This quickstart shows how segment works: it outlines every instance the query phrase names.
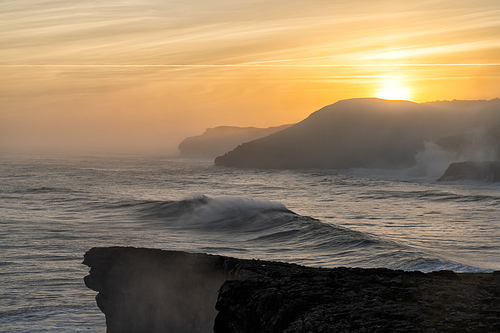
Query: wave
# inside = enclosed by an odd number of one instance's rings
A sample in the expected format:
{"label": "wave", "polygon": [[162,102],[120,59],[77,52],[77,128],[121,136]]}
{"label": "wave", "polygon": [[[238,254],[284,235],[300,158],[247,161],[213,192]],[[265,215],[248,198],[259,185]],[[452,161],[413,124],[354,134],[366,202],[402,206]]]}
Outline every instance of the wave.
{"label": "wave", "polygon": [[40,186],[36,187],[32,187],[19,189],[14,189],[10,191],[11,193],[20,194],[40,194],[61,193],[71,193],[75,192],[71,189],[69,188],[59,187]]}
{"label": "wave", "polygon": [[193,232],[199,238],[209,238],[213,241],[202,242],[199,248],[214,254],[256,256],[263,259],[282,260],[308,265],[330,267],[341,266],[366,267],[386,267],[396,269],[430,271],[446,269],[468,272],[485,270],[459,263],[451,262],[432,253],[425,253],[408,245],[379,235],[353,230],[293,212],[281,203],[244,197],[230,197],[212,198],[203,195],[177,201],[133,201],[117,203],[113,208],[132,209],[147,228],[165,228]]}
{"label": "wave", "polygon": [[266,234],[248,240],[248,243],[266,249],[269,253],[273,250],[282,251],[287,248],[291,255],[287,257],[299,264],[328,267],[346,266],[370,268],[384,267],[409,271],[418,271],[427,272],[443,270],[451,270],[457,272],[490,272],[491,270],[475,267],[457,262],[451,261],[441,257],[435,253],[426,252],[387,238],[364,232],[357,231],[305,217],[300,217],[281,227],[275,229]]}
{"label": "wave", "polygon": [[28,333],[39,332],[76,332],[101,333],[106,331],[106,327],[103,323],[103,314],[95,307],[75,307],[61,306],[57,308],[39,308],[21,309],[15,312],[0,314],[0,326],[3,332],[24,332]]}
{"label": "wave", "polygon": [[467,202],[486,202],[490,201],[496,204],[500,204],[500,196],[495,195],[461,194],[439,190],[406,191],[377,190],[373,190],[366,194],[358,196],[362,199],[373,199],[375,200],[396,198],[397,199],[402,199],[400,198],[423,200],[442,201]]}
{"label": "wave", "polygon": [[440,258],[432,258],[419,257],[415,258],[403,260],[389,268],[404,270],[407,271],[417,271],[428,272],[444,270],[450,270],[456,272],[493,272],[493,269],[487,269],[479,268],[464,264],[455,262]]}
{"label": "wave", "polygon": [[141,220],[151,224],[182,229],[219,232],[237,231],[249,235],[244,239],[250,243],[267,242],[271,243],[289,241],[298,245],[307,243],[313,249],[325,249],[334,246],[361,247],[384,242],[373,235],[326,223],[312,217],[300,215],[290,210],[282,203],[246,197],[231,197],[211,198],[204,195],[195,197],[178,201],[146,201],[124,202],[118,204],[113,208],[132,208],[136,210]]}
{"label": "wave", "polygon": [[235,229],[241,231],[256,231],[263,230],[286,223],[300,216],[287,209],[284,204],[268,201],[242,197],[234,197],[212,198],[205,196],[196,197],[179,201],[149,201],[136,204],[142,219],[153,221],[160,221],[171,227],[188,228],[193,228],[207,230],[228,230]]}
{"label": "wave", "polygon": [[394,244],[389,241],[380,239],[377,236],[326,223],[312,217],[300,215],[288,209],[284,204],[275,202],[244,197],[233,197],[211,198],[203,195],[198,197],[177,201],[146,201],[133,204],[140,214],[141,219],[158,225],[158,222],[165,226],[193,230],[221,232],[235,231],[248,234],[245,242],[252,243],[266,242],[271,243],[288,241],[294,245],[307,244],[311,250],[318,249],[322,250],[342,247],[347,248],[359,248],[368,246]]}

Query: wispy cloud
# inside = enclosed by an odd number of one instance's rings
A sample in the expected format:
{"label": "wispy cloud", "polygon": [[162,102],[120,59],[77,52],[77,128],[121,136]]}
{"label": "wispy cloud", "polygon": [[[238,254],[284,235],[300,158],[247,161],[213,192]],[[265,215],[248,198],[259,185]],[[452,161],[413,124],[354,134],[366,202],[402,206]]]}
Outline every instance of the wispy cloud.
{"label": "wispy cloud", "polygon": [[[15,143],[29,137],[36,143],[64,128],[67,134],[56,136],[61,140],[70,142],[72,133],[80,133],[80,143],[92,138],[99,144],[109,139],[111,133],[123,133],[112,139],[117,142],[136,142],[126,136],[133,131],[139,136],[148,136],[152,128],[158,128],[155,140],[164,142],[175,133],[179,139],[208,127],[223,124],[266,126],[301,120],[315,109],[340,99],[371,96],[388,80],[398,80],[414,90],[415,100],[492,98],[500,95],[500,2],[496,0],[459,1],[445,0],[407,1],[383,0],[374,2],[370,0],[335,1],[327,0],[243,0],[239,1],[225,0],[96,0],[74,1],[52,0],[0,1],[0,116],[1,138]],[[101,124],[100,134],[96,134],[96,124]]]}
{"label": "wispy cloud", "polygon": [[[280,64],[263,62],[265,63],[233,64],[18,64],[0,65],[0,67],[7,68],[230,68],[235,67],[250,68],[255,67],[284,68],[288,67],[293,68],[323,68],[334,68],[338,67],[353,68],[382,68],[415,67],[477,67],[500,66],[500,63],[401,63],[379,64]],[[281,60],[284,61],[291,61],[289,60]]]}
{"label": "wispy cloud", "polygon": [[[0,3],[1,21],[0,42],[2,46],[0,56],[4,64],[43,63],[69,64],[77,62],[86,64],[99,63],[124,64],[137,62],[156,64],[215,64],[283,62],[299,58],[303,61],[334,60],[324,65],[355,62],[360,64],[373,59],[397,59],[407,57],[417,57],[496,49],[500,42],[499,5],[489,1],[479,1],[471,8],[458,5],[443,8],[444,1],[426,1],[425,6],[379,2],[377,11],[365,1],[354,1],[341,5],[317,0],[306,5],[298,1],[269,3],[250,1],[243,1],[236,4],[228,2],[217,2],[208,6],[198,1],[188,1],[184,3],[155,1],[90,1],[80,2],[20,0]],[[484,62],[492,62],[491,56]]]}

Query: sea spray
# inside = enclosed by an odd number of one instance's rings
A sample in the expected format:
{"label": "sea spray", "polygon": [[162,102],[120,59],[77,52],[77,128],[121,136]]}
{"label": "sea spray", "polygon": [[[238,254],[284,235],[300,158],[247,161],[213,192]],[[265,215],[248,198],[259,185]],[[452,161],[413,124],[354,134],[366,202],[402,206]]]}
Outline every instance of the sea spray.
{"label": "sea spray", "polygon": [[212,198],[203,195],[178,201],[152,202],[146,203],[141,206],[140,210],[143,214],[143,218],[166,223],[169,227],[204,229],[220,230],[225,229],[236,229],[242,231],[257,231],[285,223],[294,218],[297,214],[289,210],[283,204],[266,200],[247,197],[226,197]]}
{"label": "sea spray", "polygon": [[445,171],[451,163],[462,161],[461,160],[457,153],[445,150],[440,146],[432,141],[426,141],[424,144],[424,149],[415,155],[416,165],[408,170],[411,176],[422,177],[433,179],[439,178]]}

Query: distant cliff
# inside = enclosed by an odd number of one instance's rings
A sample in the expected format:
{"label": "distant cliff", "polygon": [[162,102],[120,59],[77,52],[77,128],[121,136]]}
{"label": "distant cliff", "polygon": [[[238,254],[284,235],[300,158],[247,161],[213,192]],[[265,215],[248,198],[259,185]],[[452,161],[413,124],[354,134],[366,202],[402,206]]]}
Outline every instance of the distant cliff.
{"label": "distant cliff", "polygon": [[178,146],[181,156],[185,157],[204,158],[214,158],[227,152],[232,150],[242,143],[250,141],[267,136],[282,130],[292,125],[283,125],[281,126],[265,128],[246,127],[221,126],[213,128],[208,128],[202,135],[185,138]]}
{"label": "distant cliff", "polygon": [[[443,149],[450,149],[461,140],[472,140],[475,134],[485,129],[490,133],[489,129],[500,125],[500,100],[462,102],[464,101],[439,102],[419,104],[406,101],[390,101],[370,98],[344,100],[323,108],[313,113],[306,119],[286,129],[263,138],[242,144],[235,149],[215,159],[215,164],[221,166],[263,168],[330,168],[334,169],[359,168],[400,168],[412,166],[416,162],[415,155],[423,149],[426,141],[438,142],[442,138]],[[456,150],[457,154],[462,149],[477,150],[479,144],[481,148],[488,146],[495,156],[500,148],[498,144],[491,145],[499,135],[488,135],[479,136],[484,140],[476,144],[461,143],[461,148]]]}
{"label": "distant cliff", "polygon": [[158,332],[183,333],[278,333],[383,332],[405,333],[414,332],[500,332],[500,272],[459,274],[448,271],[427,273],[382,269],[340,268],[314,268],[284,263],[243,259],[195,253],[138,248],[111,247],[90,249],[85,255],[83,263],[90,267],[90,274],[84,278],[86,286],[97,291],[97,304],[105,315],[108,333],[154,333]]}

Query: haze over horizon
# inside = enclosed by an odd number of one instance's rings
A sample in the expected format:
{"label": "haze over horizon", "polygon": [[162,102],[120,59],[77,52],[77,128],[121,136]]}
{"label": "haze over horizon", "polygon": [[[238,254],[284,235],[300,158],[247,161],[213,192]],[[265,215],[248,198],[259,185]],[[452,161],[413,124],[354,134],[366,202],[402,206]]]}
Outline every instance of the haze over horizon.
{"label": "haze over horizon", "polygon": [[93,0],[75,2],[19,0],[0,2],[0,72],[3,79],[0,84],[0,149],[26,150],[69,149],[175,152],[184,137],[200,134],[207,128],[222,125],[266,127],[298,122],[322,107],[343,99],[369,97],[405,99],[417,102],[458,99],[463,100],[491,99],[500,97],[500,3],[496,0],[463,1],[433,0],[415,3],[396,1],[315,1],[223,1],[205,2],[197,0],[178,1],[138,0],[100,2]]}

